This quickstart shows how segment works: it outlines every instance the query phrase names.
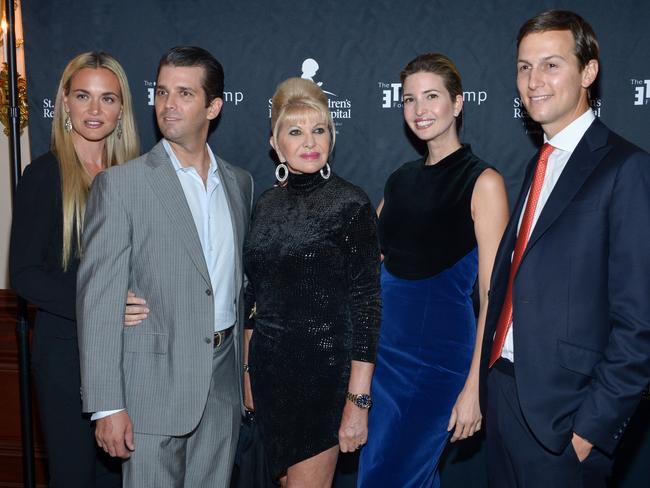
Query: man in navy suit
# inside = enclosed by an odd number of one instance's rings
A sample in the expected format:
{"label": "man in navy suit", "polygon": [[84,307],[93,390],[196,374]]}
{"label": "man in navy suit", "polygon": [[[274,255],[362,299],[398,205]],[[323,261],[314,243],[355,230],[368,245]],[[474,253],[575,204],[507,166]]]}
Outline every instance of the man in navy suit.
{"label": "man in navy suit", "polygon": [[522,102],[531,118],[542,125],[545,145],[529,164],[524,183],[495,260],[482,356],[482,399],[487,422],[488,462],[492,487],[603,487],[612,465],[612,455],[650,379],[650,155],[609,130],[590,110],[589,91],[599,72],[598,43],[590,25],[574,12],[548,11],[528,20],[518,34],[517,83]]}

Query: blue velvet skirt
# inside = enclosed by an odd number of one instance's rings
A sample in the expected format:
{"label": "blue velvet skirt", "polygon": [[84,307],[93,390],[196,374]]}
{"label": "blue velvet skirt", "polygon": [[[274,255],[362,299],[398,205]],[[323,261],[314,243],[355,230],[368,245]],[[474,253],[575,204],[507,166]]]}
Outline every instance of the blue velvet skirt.
{"label": "blue velvet skirt", "polygon": [[476,335],[476,322],[472,302],[472,293],[478,266],[476,249],[450,267],[432,278],[417,280],[407,280],[394,277],[382,265],[382,326],[372,388],[373,406],[370,411],[368,443],[362,448],[357,487],[368,488],[439,487],[438,464],[440,456],[449,438],[447,427],[452,408],[465,382],[470,367]]}

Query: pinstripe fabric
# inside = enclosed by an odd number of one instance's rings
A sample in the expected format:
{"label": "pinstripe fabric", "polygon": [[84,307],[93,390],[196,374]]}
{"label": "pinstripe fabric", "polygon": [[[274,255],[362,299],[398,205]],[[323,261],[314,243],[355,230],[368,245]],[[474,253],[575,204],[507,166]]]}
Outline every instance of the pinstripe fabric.
{"label": "pinstripe fabric", "polygon": [[213,362],[213,370],[211,386],[204,412],[197,428],[186,436],[172,437],[135,433],[135,449],[130,459],[123,464],[123,476],[124,488],[157,487],[227,488],[230,481],[240,423],[239,403],[236,399],[237,389],[236,371],[233,336],[229,337],[215,352]]}
{"label": "pinstripe fabric", "polygon": [[[181,186],[161,142],[149,152],[128,164],[110,169],[96,176],[87,206],[83,242],[84,252],[78,274],[77,309],[83,407],[86,412],[126,408],[138,433],[177,436],[185,435],[195,429],[204,410],[212,376],[212,347],[214,307],[209,276],[194,223]],[[237,401],[241,404],[241,318],[243,314],[241,248],[251,212],[252,180],[249,174],[217,158],[220,175],[226,191],[236,245],[236,284],[238,292],[238,317],[234,337],[234,349],[237,384]],[[136,327],[125,329],[122,324],[127,288],[146,298],[151,311],[147,320]]]}

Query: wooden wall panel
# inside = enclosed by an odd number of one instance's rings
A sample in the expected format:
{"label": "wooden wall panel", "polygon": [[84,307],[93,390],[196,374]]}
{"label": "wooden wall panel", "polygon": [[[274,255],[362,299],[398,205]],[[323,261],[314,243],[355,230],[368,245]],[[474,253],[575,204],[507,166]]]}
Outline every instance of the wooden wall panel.
{"label": "wooden wall panel", "polygon": [[[23,487],[22,454],[18,366],[17,344],[16,337],[16,298],[12,291],[6,290],[0,290],[0,462],[0,487]],[[33,408],[35,441],[36,472],[37,486],[46,488],[46,459],[41,432],[38,420],[36,399],[34,398]]]}

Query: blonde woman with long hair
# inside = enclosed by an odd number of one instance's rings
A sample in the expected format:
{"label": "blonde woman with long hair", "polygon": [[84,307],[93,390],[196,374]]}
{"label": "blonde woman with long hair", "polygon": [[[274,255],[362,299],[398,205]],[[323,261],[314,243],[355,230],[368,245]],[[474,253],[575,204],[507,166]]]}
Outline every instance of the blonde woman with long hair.
{"label": "blonde woman with long hair", "polygon": [[80,256],[80,241],[87,198],[94,176],[104,169],[137,157],[139,153],[139,143],[134,121],[130,90],[125,72],[116,59],[106,53],[86,52],[72,59],[65,68],[58,87],[50,151],[33,161],[26,169],[17,191],[12,226],[10,257],[10,276],[13,290],[38,308],[33,338],[32,363],[42,426],[48,455],[50,487],[120,487],[120,466],[99,451],[94,441],[93,425],[81,410],[79,363],[76,335],[75,306],[76,274]]}

